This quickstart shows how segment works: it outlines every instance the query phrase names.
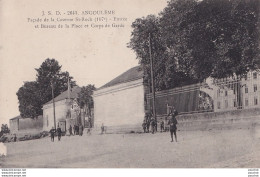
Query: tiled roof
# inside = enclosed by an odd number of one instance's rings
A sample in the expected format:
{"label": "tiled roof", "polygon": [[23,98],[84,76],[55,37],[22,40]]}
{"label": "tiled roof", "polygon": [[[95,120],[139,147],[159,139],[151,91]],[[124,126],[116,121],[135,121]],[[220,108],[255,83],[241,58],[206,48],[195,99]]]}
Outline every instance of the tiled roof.
{"label": "tiled roof", "polygon": [[117,77],[104,85],[103,86],[98,89],[100,89],[113,86],[119,84],[131,81],[137,80],[143,78],[143,71],[141,67],[142,66],[138,66],[134,67],[128,70]]}
{"label": "tiled roof", "polygon": [[[71,98],[73,99],[78,97],[78,94],[81,90],[81,88],[77,86],[75,86],[75,88],[74,86],[70,92],[70,98]],[[55,102],[69,98],[68,97],[68,90],[65,91],[61,93],[61,94],[54,98],[54,100]],[[44,105],[52,103],[52,100],[50,100],[50,101],[44,104]]]}

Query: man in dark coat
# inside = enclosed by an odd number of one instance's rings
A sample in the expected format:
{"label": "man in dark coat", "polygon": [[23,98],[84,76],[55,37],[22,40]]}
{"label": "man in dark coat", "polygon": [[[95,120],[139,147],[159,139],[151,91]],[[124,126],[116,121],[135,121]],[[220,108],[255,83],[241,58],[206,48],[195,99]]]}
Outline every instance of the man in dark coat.
{"label": "man in dark coat", "polygon": [[83,125],[79,125],[79,136],[82,136],[83,134]]}
{"label": "man in dark coat", "polygon": [[174,134],[176,142],[177,142],[177,134],[176,136],[177,126],[176,126],[178,123],[176,117],[178,114],[178,113],[174,108],[173,106],[173,108],[169,116],[170,116],[170,121],[169,119],[168,124],[170,127],[171,140],[172,140],[171,142],[173,142],[173,135]]}
{"label": "man in dark coat", "polygon": [[150,117],[147,113],[146,118],[146,124],[147,128],[146,129],[149,134],[150,126]]}
{"label": "man in dark coat", "polygon": [[156,124],[157,124],[154,118],[152,118],[151,120],[151,124],[152,128],[151,126],[152,130],[152,134],[154,134],[156,130]]}
{"label": "man in dark coat", "polygon": [[72,134],[72,126],[70,124],[69,131],[71,137]]}
{"label": "man in dark coat", "polygon": [[102,122],[101,130],[101,134],[103,134],[105,130],[104,124]]}
{"label": "man in dark coat", "polygon": [[57,130],[58,140],[59,141],[60,141],[62,132],[60,127],[58,126]]}
{"label": "man in dark coat", "polygon": [[52,129],[50,131],[51,137],[51,141],[54,142],[54,138],[56,131],[53,126]]}
{"label": "man in dark coat", "polygon": [[77,125],[75,125],[75,134],[78,135],[79,135],[79,126]]}
{"label": "man in dark coat", "polygon": [[164,131],[164,121],[162,120],[160,124],[160,128],[161,132]]}
{"label": "man in dark coat", "polygon": [[16,134],[14,134],[14,142],[18,141],[17,140]]}
{"label": "man in dark coat", "polygon": [[145,133],[146,133],[146,129],[147,125],[146,126],[146,121],[144,120],[142,125],[144,132]]}

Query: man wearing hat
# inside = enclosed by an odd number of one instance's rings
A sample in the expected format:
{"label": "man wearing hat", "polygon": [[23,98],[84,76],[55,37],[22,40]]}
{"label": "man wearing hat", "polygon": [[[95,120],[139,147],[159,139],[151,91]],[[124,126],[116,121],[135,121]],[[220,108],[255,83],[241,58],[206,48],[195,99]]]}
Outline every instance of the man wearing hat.
{"label": "man wearing hat", "polygon": [[56,131],[53,126],[52,129],[50,131],[51,137],[51,141],[54,142],[54,138]]}
{"label": "man wearing hat", "polygon": [[177,134],[176,136],[177,126],[176,126],[178,123],[176,117],[178,114],[178,113],[175,109],[174,107],[173,107],[169,115],[170,116],[170,120],[168,121],[168,125],[170,125],[170,129],[171,139],[172,141],[170,142],[173,142],[173,134],[174,134],[176,142],[177,142]]}
{"label": "man wearing hat", "polygon": [[152,130],[152,134],[154,134],[156,130],[156,122],[154,118],[152,116],[151,122]]}
{"label": "man wearing hat", "polygon": [[62,140],[61,139],[62,130],[61,129],[59,126],[59,125],[58,123],[57,133],[58,137],[58,141]]}

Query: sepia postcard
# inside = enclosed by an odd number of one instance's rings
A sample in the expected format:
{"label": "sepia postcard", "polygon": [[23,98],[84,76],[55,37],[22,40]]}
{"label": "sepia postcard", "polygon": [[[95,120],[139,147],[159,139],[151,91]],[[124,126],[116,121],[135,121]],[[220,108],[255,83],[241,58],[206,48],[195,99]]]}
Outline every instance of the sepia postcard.
{"label": "sepia postcard", "polygon": [[15,174],[25,176],[27,168],[155,168],[173,169],[200,168],[205,169],[226,168],[248,168],[248,176],[259,175],[260,161],[260,51],[259,43],[260,35],[260,2],[256,0],[200,0],[64,0],[0,0],[0,122],[1,126],[0,139],[0,165],[3,175]]}

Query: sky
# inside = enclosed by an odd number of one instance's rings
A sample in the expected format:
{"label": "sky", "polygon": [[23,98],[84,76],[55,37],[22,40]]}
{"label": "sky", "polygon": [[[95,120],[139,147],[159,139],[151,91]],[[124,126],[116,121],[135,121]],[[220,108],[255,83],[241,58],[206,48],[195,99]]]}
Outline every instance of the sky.
{"label": "sky", "polygon": [[[48,58],[53,58],[57,60],[62,67],[62,71],[68,71],[79,86],[85,86],[89,84],[93,84],[98,88],[132,67],[138,65],[138,61],[135,54],[127,45],[130,39],[132,29],[131,24],[137,18],[144,17],[150,14],[156,15],[166,7],[168,1],[164,0],[66,0],[61,1],[55,0],[0,0],[0,124],[8,123],[9,119],[19,115],[19,104],[16,93],[25,81],[33,81],[37,78],[35,68],[39,68],[42,62]],[[71,25],[75,22],[32,22],[28,18],[37,20],[38,18],[44,20],[44,18],[57,20],[57,18],[64,19],[71,19],[75,20],[76,17],[91,17],[93,21],[95,17],[103,17],[107,18],[108,22],[102,22],[94,23],[102,25],[115,23],[118,24],[123,24],[124,27],[95,28],[91,26],[92,22],[78,22],[74,24],[88,24],[89,28],[64,28],[65,24]],[[104,15],[100,16],[96,15],[82,15],[81,11],[96,11],[98,10],[109,10],[115,13],[111,15]],[[54,25],[62,24],[63,28],[35,28],[35,25],[45,24]],[[114,17],[121,18],[127,18],[126,21],[113,22]],[[77,15],[68,15],[69,11],[77,11]],[[61,12],[60,16],[55,15],[56,11]],[[52,15],[47,15],[47,11],[51,11]],[[44,10],[45,16],[41,15]]]}

